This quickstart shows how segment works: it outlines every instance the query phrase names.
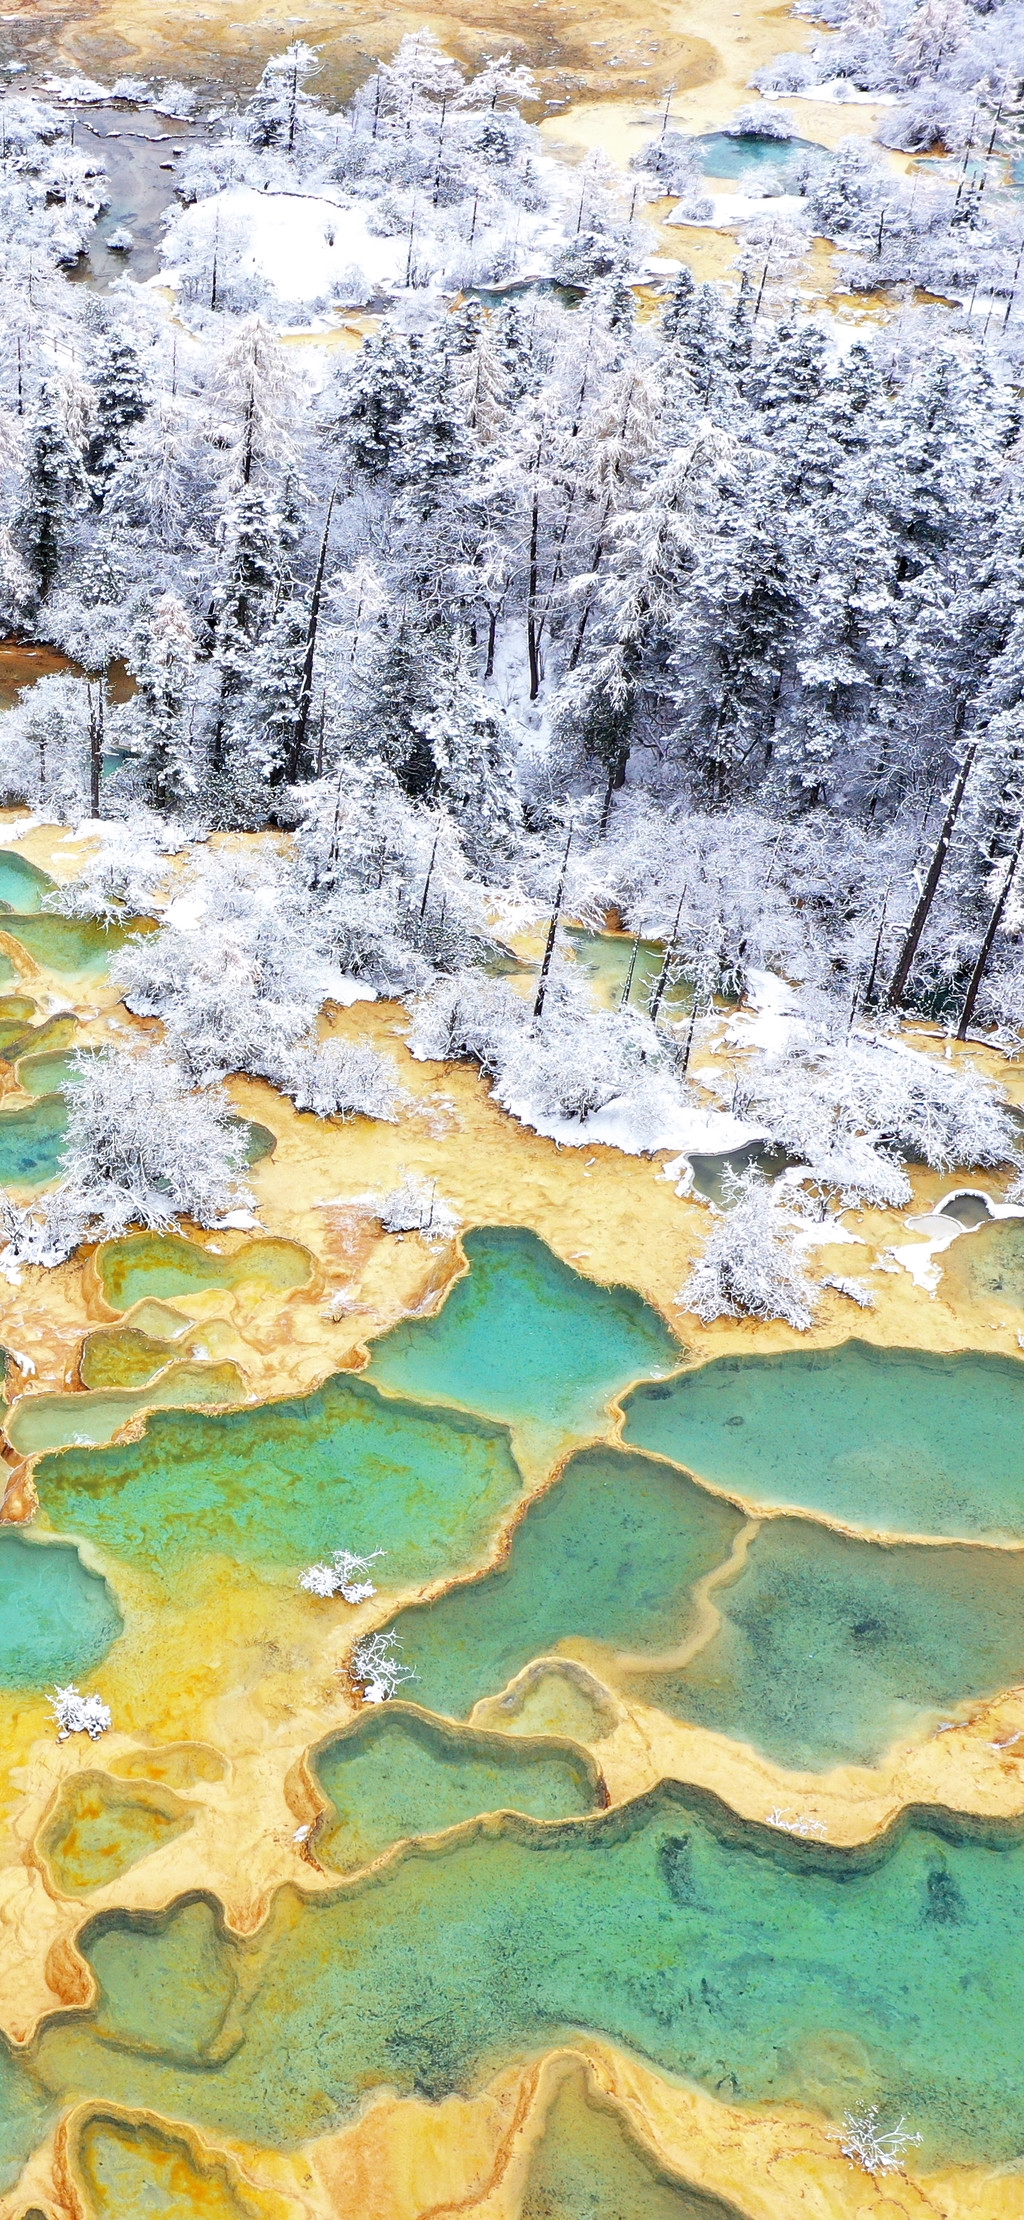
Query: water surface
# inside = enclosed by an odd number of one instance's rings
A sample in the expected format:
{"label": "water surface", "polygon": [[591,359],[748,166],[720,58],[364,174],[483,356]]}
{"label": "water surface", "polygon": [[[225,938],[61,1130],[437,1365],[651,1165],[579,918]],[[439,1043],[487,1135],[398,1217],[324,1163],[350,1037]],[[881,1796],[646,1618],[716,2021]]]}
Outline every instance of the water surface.
{"label": "water surface", "polygon": [[481,1697],[496,1693],[531,1660],[581,1636],[615,1651],[674,1651],[694,1625],[693,1585],[727,1558],[743,1519],[733,1507],[710,1496],[669,1465],[610,1449],[590,1449],[577,1454],[555,1486],[531,1504],[513,1533],[509,1553],[500,1568],[428,1605],[410,1607],[395,1620],[405,1658],[417,1670],[416,1701],[452,1717],[465,1717]]}
{"label": "water surface", "polygon": [[618,2112],[589,2088],[584,2067],[575,2064],[561,2081],[531,2160],[526,2190],[516,2220],[741,2220],[733,2207],[661,2174],[653,2157],[634,2141]]}
{"label": "water surface", "polygon": [[509,1423],[532,1453],[548,1461],[560,1441],[606,1432],[608,1400],[637,1377],[669,1372],[680,1363],[681,1348],[663,1320],[635,1291],[623,1286],[605,1287],[578,1274],[532,1233],[521,1229],[482,1228],[467,1234],[464,1245],[470,1271],[454,1285],[435,1318],[405,1321],[373,1346],[369,1377],[405,1395],[450,1403]]}
{"label": "water surface", "polygon": [[594,1770],[583,1755],[548,1741],[508,1741],[500,1735],[453,1729],[392,1705],[366,1710],[353,1728],[318,1751],[313,1769],[333,1808],[317,1829],[317,1857],[342,1872],[370,1863],[396,1841],[441,1832],[482,1814],[512,1810],[545,1820],[563,1819],[592,1810],[600,1802]]}
{"label": "water surface", "polygon": [[808,1510],[874,1532],[1004,1540],[1024,1538],[1024,1363],[992,1354],[936,1355],[849,1341],[834,1349],[715,1360],[668,1383],[639,1387],[627,1400],[624,1439],[681,1464],[707,1481],[756,1504]]}
{"label": "water surface", "polygon": [[11,1690],[42,1688],[77,1677],[100,1661],[121,1631],[122,1622],[112,1591],[104,1579],[88,1569],[72,1544],[31,1539],[9,1528],[0,1528],[0,1688]]}
{"label": "water surface", "polygon": [[[339,1374],[310,1396],[220,1414],[156,1410],[139,1442],[91,1450],[74,1448],[41,1460],[34,1473],[43,1509],[59,1530],[87,1536],[111,1554],[178,1579],[191,1559],[212,1554],[297,1576],[301,1568],[341,1547],[364,1555],[379,1547],[388,1553],[377,1577],[388,1582],[427,1579],[473,1561],[522,1492],[506,1430],[465,1415],[388,1400],[362,1380]],[[331,1612],[346,1607],[310,1602],[310,1609]]]}
{"label": "water surface", "polygon": [[992,1695],[1024,1680],[1024,1553],[972,1548],[877,1544],[838,1534],[808,1520],[768,1520],[751,1544],[740,1577],[714,1595],[723,1620],[719,1633],[680,1671],[614,1673],[619,1690],[754,1746],[782,1766],[816,1771],[841,1762],[876,1763],[893,1742],[935,1724],[936,1716],[972,1697]]}
{"label": "water surface", "polygon": [[711,1798],[669,1785],[624,1811],[546,1828],[521,1818],[404,1856],[367,1884],[308,1901],[284,1889],[256,1936],[229,1937],[205,1900],[185,1901],[163,1917],[104,1914],[81,1938],[101,1989],[95,2011],[47,2022],[24,2070],[57,2101],[87,2093],[256,2142],[288,2145],[335,2128],[379,2082],[433,2099],[473,2086],[505,2060],[588,2030],[738,2103],[809,2102],[837,2118],[852,2104],[874,2101],[925,2137],[919,2159],[1001,2164],[1024,2149],[1024,2017],[1019,2006],[1024,1943],[1024,1848],[1010,1830],[926,1814],[866,1850],[843,1851],[742,1824]]}
{"label": "water surface", "polygon": [[39,1845],[58,1891],[75,1897],[115,1881],[139,1861],[189,1829],[196,1815],[166,1790],[153,1787],[128,1790],[100,1771],[85,1770],[72,1776],[62,1787],[55,1810],[39,1835]]}
{"label": "water surface", "polygon": [[[245,1284],[281,1294],[308,1284],[314,1267],[309,1252],[293,1241],[276,1238],[254,1239],[227,1253],[215,1245],[201,1246],[179,1235],[142,1232],[104,1244],[97,1252],[96,1265],[104,1299],[112,1311],[123,1312],[145,1298],[161,1300],[214,1288],[234,1289]],[[262,1135],[267,1129],[254,1126],[253,1131]]]}

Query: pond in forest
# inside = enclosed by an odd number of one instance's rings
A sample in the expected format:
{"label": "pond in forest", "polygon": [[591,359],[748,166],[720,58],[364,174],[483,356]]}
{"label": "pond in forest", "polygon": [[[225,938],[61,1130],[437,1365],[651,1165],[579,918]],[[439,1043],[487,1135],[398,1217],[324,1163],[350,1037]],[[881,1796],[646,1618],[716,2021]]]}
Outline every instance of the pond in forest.
{"label": "pond in forest", "polygon": [[699,135],[697,142],[705,175],[718,179],[741,180],[774,169],[785,171],[801,157],[816,154],[827,159],[827,150],[819,145],[799,137],[781,138],[752,133],[735,133],[720,131]]}
{"label": "pond in forest", "polygon": [[937,1355],[850,1340],[834,1349],[714,1360],[673,1380],[639,1387],[627,1399],[624,1440],[675,1461],[711,1484],[757,1505],[804,1509],[871,1532],[1004,1541],[1024,1538],[1024,1363],[990,1354]]}

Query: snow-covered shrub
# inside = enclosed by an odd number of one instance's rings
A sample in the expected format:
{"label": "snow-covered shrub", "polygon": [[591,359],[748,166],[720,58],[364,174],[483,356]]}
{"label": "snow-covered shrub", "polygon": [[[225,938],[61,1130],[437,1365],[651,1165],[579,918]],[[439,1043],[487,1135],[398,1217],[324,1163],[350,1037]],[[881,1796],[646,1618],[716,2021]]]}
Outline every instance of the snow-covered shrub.
{"label": "snow-covered shrub", "polygon": [[406,1098],[398,1084],[394,1064],[368,1045],[331,1038],[319,1043],[301,1043],[278,1057],[267,1057],[261,1074],[292,1099],[299,1111],[310,1111],[320,1118],[360,1116],[393,1123],[397,1121],[400,1103]]}
{"label": "snow-covered shrub", "polygon": [[51,1705],[58,1730],[58,1740],[63,1742],[74,1734],[85,1733],[94,1741],[113,1726],[111,1709],[95,1694],[83,1697],[74,1683],[64,1687],[57,1686]]}
{"label": "snow-covered shrub", "polygon": [[433,1243],[451,1240],[459,1229],[461,1220],[451,1204],[437,1194],[436,1182],[408,1172],[400,1184],[385,1195],[375,1207],[384,1231],[390,1233],[417,1232]]}
{"label": "snow-covered shrub", "polygon": [[768,103],[754,102],[741,107],[722,128],[728,136],[754,136],[784,141],[793,137],[793,120],[786,110],[771,107]]}
{"label": "snow-covered shrub", "polygon": [[798,1198],[766,1183],[753,1169],[736,1182],[739,1198],[716,1225],[702,1257],[697,1261],[678,1299],[707,1325],[720,1317],[780,1319],[802,1332],[811,1326],[817,1305],[817,1290],[806,1274],[795,1233],[803,1212]]}
{"label": "snow-covered shrub", "polygon": [[780,53],[754,73],[750,83],[764,94],[799,94],[819,81],[819,69],[811,55],[802,51],[789,51]]}
{"label": "snow-covered shrub", "polygon": [[148,914],[159,899],[169,871],[169,857],[185,845],[185,834],[179,826],[151,811],[133,807],[121,818],[104,822],[99,829],[99,845],[74,877],[44,898],[44,909],[66,917],[101,920],[106,923]]}
{"label": "snow-covered shrub", "polygon": [[492,1074],[499,1066],[502,1043],[527,1023],[529,1013],[525,1004],[505,980],[464,973],[452,979],[439,979],[411,1004],[412,1027],[407,1040],[411,1052],[417,1059],[442,1061],[470,1059]]}
{"label": "snow-covered shrub", "polygon": [[840,2147],[844,2155],[871,2175],[899,2171],[907,2149],[922,2142],[921,2136],[907,2130],[902,2116],[893,2128],[886,2130],[881,2129],[878,2105],[872,2105],[857,2113],[846,2113],[840,2133]]}
{"label": "snow-covered shrub", "polygon": [[897,1040],[859,1037],[836,1042],[809,1028],[782,1054],[755,1058],[745,1066],[733,1097],[735,1110],[763,1130],[773,1143],[809,1165],[818,1181],[845,1197],[899,1207],[910,1199],[911,1187],[900,1158],[905,1156],[946,1172],[958,1165],[998,1165],[1015,1159],[1015,1132],[1007,1110],[995,1089],[970,1067],[930,1056]]}
{"label": "snow-covered shrub", "polygon": [[300,1574],[299,1586],[310,1593],[325,1599],[340,1594],[346,1602],[355,1605],[373,1597],[377,1591],[373,1581],[355,1576],[367,1574],[370,1564],[385,1553],[377,1549],[367,1558],[345,1550],[335,1550],[330,1563],[316,1563]]}
{"label": "snow-covered shrub", "polygon": [[226,1096],[219,1089],[195,1093],[180,1066],[162,1047],[116,1049],[76,1058],[73,1082],[68,1086],[69,1118],[61,1169],[66,1196],[80,1211],[86,1223],[110,1237],[133,1223],[159,1229],[186,1215],[201,1225],[214,1225],[226,1211],[252,1201],[240,1178],[246,1159],[245,1139]]}
{"label": "snow-covered shrub", "polygon": [[403,1684],[418,1677],[413,1669],[402,1662],[398,1654],[398,1638],[392,1629],[366,1635],[355,1647],[352,1660],[352,1677],[361,1685],[364,1702],[379,1703],[392,1698]]}
{"label": "snow-covered shrub", "polygon": [[866,1283],[852,1278],[834,1275],[825,1275],[820,1283],[823,1287],[839,1293],[851,1300],[861,1309],[870,1309],[875,1307],[875,1296]]}

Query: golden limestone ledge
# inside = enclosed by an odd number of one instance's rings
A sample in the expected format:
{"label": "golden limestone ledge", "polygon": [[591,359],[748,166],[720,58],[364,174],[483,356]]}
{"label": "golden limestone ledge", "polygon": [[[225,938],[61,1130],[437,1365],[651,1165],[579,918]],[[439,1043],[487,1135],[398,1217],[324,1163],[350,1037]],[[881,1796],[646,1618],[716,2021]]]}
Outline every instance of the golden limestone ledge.
{"label": "golden limestone ledge", "polygon": [[912,2167],[874,2179],[842,2156],[834,2126],[808,2107],[740,2107],[663,2077],[599,2039],[583,2037],[540,2058],[509,2067],[478,2093],[434,2103],[378,2092],[352,2124],[293,2153],[264,2152],[226,2140],[220,2147],[183,2124],[87,2103],[73,2109],[33,2157],[12,2194],[0,2198],[0,2220],[20,2220],[31,2209],[51,2220],[129,2220],[112,2206],[95,2159],[105,2139],[131,2151],[155,2186],[171,2191],[178,2220],[457,2220],[519,2220],[552,2107],[567,2095],[609,2116],[629,2148],[645,2155],[655,2183],[700,2191],[743,2220],[954,2220],[1021,2220],[1020,2173],[955,2167],[925,2173]]}

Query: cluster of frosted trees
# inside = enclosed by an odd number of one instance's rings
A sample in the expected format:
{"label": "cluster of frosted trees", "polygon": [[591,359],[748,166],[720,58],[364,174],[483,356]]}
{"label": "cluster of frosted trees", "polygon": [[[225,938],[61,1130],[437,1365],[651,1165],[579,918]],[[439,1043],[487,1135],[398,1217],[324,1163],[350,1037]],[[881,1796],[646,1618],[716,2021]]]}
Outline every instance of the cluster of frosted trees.
{"label": "cluster of frosted trees", "polygon": [[[979,176],[967,133],[962,162],[907,182],[854,141],[807,168],[796,232],[748,230],[739,291],[666,279],[659,314],[639,312],[643,201],[693,173],[694,148],[670,131],[640,158],[632,195],[593,162],[565,171],[520,112],[530,85],[506,62],[466,78],[425,35],[408,42],[339,116],[316,101],[314,56],[297,47],[270,66],[254,99],[188,155],[168,242],[182,297],[179,320],[128,278],[104,298],[67,284],[61,268],[85,237],[98,191],[43,104],[8,99],[0,200],[0,458],[9,526],[0,546],[5,620],[60,645],[88,671],[123,658],[133,689],[57,674],[3,718],[4,795],[61,818],[104,818],[102,847],[60,906],[104,919],[157,910],[163,926],[118,959],[129,1008],[162,1024],[164,1047],[141,1088],[115,1056],[79,1075],[62,1199],[41,1212],[5,1205],[9,1246],[48,1259],[99,1226],[245,1207],[243,1168],[218,1085],[238,1069],[267,1080],[312,1114],[398,1117],[404,1100],[393,1060],[319,1033],[322,1005],[382,994],[408,1003],[414,1055],[475,1059],[512,1113],[564,1135],[598,1129],[633,1147],[658,1148],[709,1095],[702,1043],[766,972],[790,982],[791,1018],[754,1038],[715,1108],[810,1170],[824,1193],[904,1202],[908,1157],[939,1165],[1003,1162],[1015,1143],[1005,1110],[972,1075],[897,1042],[903,1010],[1015,1037],[1024,1016],[1021,915],[1024,502],[1015,298],[1022,207],[1001,178],[1016,111],[988,65],[1014,13],[975,14],[935,63],[936,81],[969,83],[987,134]],[[324,228],[321,247],[364,257],[340,293],[383,287],[379,328],[355,351],[282,346],[283,300],[260,261],[260,210],[295,192]],[[804,313],[788,281],[808,226],[837,240],[851,285],[944,270],[954,298],[845,333]],[[666,951],[657,985],[598,1012],[558,924],[612,912]],[[527,993],[501,976],[508,933],[555,917],[543,972]],[[211,828],[289,829],[292,847],[245,859],[205,849]],[[899,92],[920,7],[884,46]],[[125,1103],[122,1158],[110,1162],[100,1130],[116,1099]],[[835,69],[859,85],[848,10]],[[185,1103],[173,1163],[154,1140]]]}

